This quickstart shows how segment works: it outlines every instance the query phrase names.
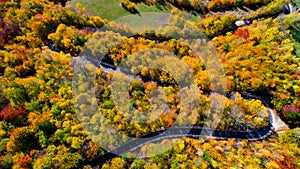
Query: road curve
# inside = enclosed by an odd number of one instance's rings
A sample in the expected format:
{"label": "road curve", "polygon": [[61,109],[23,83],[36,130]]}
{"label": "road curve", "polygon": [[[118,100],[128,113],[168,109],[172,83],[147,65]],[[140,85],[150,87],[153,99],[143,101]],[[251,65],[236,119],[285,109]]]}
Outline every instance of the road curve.
{"label": "road curve", "polygon": [[[241,96],[245,99],[256,99],[261,101],[264,106],[268,108],[268,119],[269,123],[268,126],[256,129],[249,131],[238,131],[222,130],[206,128],[198,127],[197,126],[189,127],[185,126],[181,127],[174,127],[167,129],[145,134],[137,138],[130,140],[114,150],[105,154],[96,157],[90,161],[85,161],[83,164],[93,166],[100,165],[107,161],[120,156],[117,154],[123,154],[127,152],[130,152],[142,147],[144,145],[151,142],[157,142],[161,141],[165,139],[180,138],[186,137],[195,138],[199,138],[204,136],[216,139],[226,139],[231,138],[242,139],[246,139],[250,141],[254,141],[266,139],[268,137],[274,132],[273,122],[275,122],[275,115],[268,102],[257,96],[250,93],[240,92]],[[125,72],[119,69],[113,65],[97,60],[92,57],[84,56],[82,58],[87,60],[92,63],[101,67],[105,73],[113,72]],[[220,34],[223,34],[229,31],[233,31],[239,27],[234,24],[227,29],[223,30]],[[155,39],[155,38],[151,40],[164,41],[169,39]],[[233,93],[227,93],[226,96],[229,97]],[[135,35],[134,39],[142,35]],[[210,134],[204,134],[208,132]]]}
{"label": "road curve", "polygon": [[[244,92],[240,92],[241,96],[245,99],[256,99],[261,101],[264,106],[268,108],[268,126],[248,131],[238,130],[220,130],[218,129],[204,128],[196,126],[187,127],[189,126],[177,127],[172,127],[168,129],[161,130],[143,135],[137,138],[130,140],[114,150],[105,154],[96,157],[90,161],[85,161],[83,164],[93,166],[100,165],[107,161],[119,156],[119,154],[124,154],[124,153],[133,151],[139,148],[148,143],[161,141],[165,139],[170,139],[187,137],[194,138],[199,138],[204,136],[216,139],[226,139],[231,138],[242,139],[246,139],[250,141],[254,141],[266,139],[268,137],[273,133],[274,129],[272,124],[275,120],[275,116],[273,111],[270,107],[269,103],[264,100],[258,96],[248,93]],[[107,72],[115,72],[120,70],[115,68],[111,65],[100,63],[97,64]],[[233,94],[231,93],[227,93],[226,96],[229,97]]]}
{"label": "road curve", "polygon": [[[170,139],[187,137],[192,138],[199,138],[202,136],[206,136],[217,139],[226,139],[230,138],[245,139],[250,140],[248,141],[262,140],[268,137],[273,133],[273,129],[272,125],[268,125],[268,126],[250,131],[233,131],[219,130],[197,127],[184,127],[172,128],[165,130],[160,130],[153,133],[149,133],[140,137],[138,139],[134,139],[129,141],[112,151],[103,155],[95,157],[93,160],[85,162],[85,165],[89,165],[94,166],[102,164],[107,161],[115,157],[120,157],[116,154],[122,154],[133,151],[139,148],[148,143],[161,141],[165,139]],[[213,133],[210,135],[201,135],[202,130],[205,133]],[[144,138],[141,141],[140,138]]]}
{"label": "road curve", "polygon": [[[195,138],[199,138],[205,136],[216,139],[226,139],[231,138],[242,139],[246,139],[250,141],[262,140],[270,136],[274,132],[273,122],[275,122],[275,115],[269,104],[264,100],[259,97],[249,93],[240,93],[244,99],[257,99],[261,101],[268,109],[268,113],[269,115],[268,119],[269,123],[266,127],[255,129],[251,131],[238,131],[220,130],[207,128],[203,128],[195,126],[191,127],[177,127],[171,128],[164,130],[160,130],[152,133],[148,133],[135,139],[130,140],[114,150],[103,155],[98,156],[93,159],[89,161],[84,161],[84,165],[89,165],[93,166],[100,165],[107,161],[120,156],[116,154],[121,154],[135,150],[150,142],[157,142],[161,141],[165,139],[180,138],[186,137]],[[104,72],[120,72],[120,70],[114,66],[109,64],[88,58],[89,61],[95,63],[103,68]],[[51,42],[44,44],[51,50],[57,52],[61,49],[56,48]],[[224,34],[229,31],[233,31],[239,27],[234,27],[233,30],[230,26],[230,28],[224,30],[219,34]],[[159,41],[164,41],[167,39],[153,39]],[[135,35],[134,38],[136,38],[141,35]],[[231,94],[228,92],[227,96]],[[211,133],[208,135],[204,133]],[[142,140],[139,138],[143,138]]]}

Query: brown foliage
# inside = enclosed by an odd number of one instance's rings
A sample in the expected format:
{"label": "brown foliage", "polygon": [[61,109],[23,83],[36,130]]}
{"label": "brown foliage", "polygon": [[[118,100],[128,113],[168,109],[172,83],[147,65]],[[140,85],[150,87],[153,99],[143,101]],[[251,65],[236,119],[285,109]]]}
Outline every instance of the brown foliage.
{"label": "brown foliage", "polygon": [[7,106],[3,108],[0,112],[0,116],[4,121],[9,122],[16,122],[20,120],[20,119],[26,115],[27,115],[27,113],[24,106],[22,105],[16,108],[14,108],[9,105],[7,105]]}
{"label": "brown foliage", "polygon": [[[3,19],[4,18],[0,18],[0,46],[2,46],[6,43],[9,43],[15,36],[19,35],[20,31],[19,27],[12,25],[6,23]],[[1,4],[1,0],[0,0],[0,2]]]}
{"label": "brown foliage", "polygon": [[13,1],[11,0],[0,0],[0,3],[7,2]]}
{"label": "brown foliage", "polygon": [[292,158],[287,156],[288,155],[282,154],[284,157],[284,159],[282,160],[277,160],[276,163],[280,168],[285,169],[297,169],[297,165],[296,167],[295,162],[296,160]]}

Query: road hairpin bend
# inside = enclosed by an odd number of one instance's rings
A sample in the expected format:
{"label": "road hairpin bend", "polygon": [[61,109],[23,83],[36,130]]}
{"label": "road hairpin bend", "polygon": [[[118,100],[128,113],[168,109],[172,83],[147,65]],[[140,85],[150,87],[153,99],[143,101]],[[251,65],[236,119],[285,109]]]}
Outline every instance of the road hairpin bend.
{"label": "road hairpin bend", "polygon": [[[131,152],[140,148],[144,145],[148,143],[161,141],[165,139],[170,139],[187,137],[192,138],[199,138],[202,136],[207,136],[216,139],[229,139],[227,138],[245,139],[251,141],[261,140],[265,139],[270,136],[273,132],[273,125],[272,125],[275,120],[275,115],[268,102],[257,96],[250,93],[240,92],[241,96],[245,99],[253,99],[260,100],[264,106],[268,108],[268,126],[260,128],[253,129],[249,131],[239,130],[222,130],[209,128],[205,128],[196,126],[190,127],[185,126],[181,127],[174,127],[167,129],[161,130],[154,132],[148,133],[137,138],[131,140],[123,144],[119,147],[110,152],[103,155],[98,156],[93,159],[89,161],[84,161],[85,165],[95,166],[100,165],[107,161],[119,156],[119,154],[124,154],[128,152]],[[113,65],[103,64],[98,65],[102,67],[107,71],[115,72],[116,70]],[[233,93],[227,93],[226,96],[229,97]],[[138,139],[142,137],[144,139]]]}

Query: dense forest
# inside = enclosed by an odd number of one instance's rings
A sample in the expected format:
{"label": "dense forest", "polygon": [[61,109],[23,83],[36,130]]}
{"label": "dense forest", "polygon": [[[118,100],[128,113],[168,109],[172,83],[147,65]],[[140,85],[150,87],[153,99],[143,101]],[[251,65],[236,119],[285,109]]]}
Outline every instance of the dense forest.
{"label": "dense forest", "polygon": [[[81,0],[64,1],[50,0],[1,0],[0,5],[0,168],[7,169],[33,169],[110,168],[225,168],[233,169],[244,168],[296,169],[300,167],[300,3],[296,0],[164,0],[114,0],[108,1],[97,0],[89,2]],[[133,138],[139,138],[148,133],[184,126],[214,129],[218,131],[239,131],[248,132],[267,127],[274,123],[269,118],[273,115],[281,119],[288,127],[281,131],[272,131],[269,137],[261,139],[216,138],[205,135],[197,139],[187,137],[162,140],[144,144],[137,150],[123,154],[91,166],[90,161],[113,150]],[[105,126],[109,126],[120,135],[117,136]],[[248,94],[257,96],[250,98],[243,97]]]}

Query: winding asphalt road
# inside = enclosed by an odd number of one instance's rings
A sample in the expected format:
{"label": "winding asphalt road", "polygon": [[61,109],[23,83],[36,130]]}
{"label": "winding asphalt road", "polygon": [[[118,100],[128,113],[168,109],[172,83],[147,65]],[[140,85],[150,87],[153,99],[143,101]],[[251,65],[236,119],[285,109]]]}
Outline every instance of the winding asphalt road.
{"label": "winding asphalt road", "polygon": [[[131,152],[139,148],[148,143],[152,142],[157,142],[161,141],[165,139],[180,138],[186,137],[195,138],[199,138],[205,136],[216,139],[226,139],[231,138],[242,139],[246,139],[250,141],[254,141],[266,139],[268,137],[274,132],[273,122],[275,122],[275,115],[268,102],[257,96],[250,93],[240,93],[244,99],[253,99],[260,100],[268,110],[268,126],[248,131],[238,130],[223,130],[207,128],[203,128],[198,126],[189,127],[185,126],[181,127],[172,127],[167,129],[145,134],[137,138],[131,140],[123,144],[119,147],[108,153],[96,157],[90,161],[85,161],[83,165],[88,165],[92,166],[100,165],[107,161],[119,156],[119,154],[123,154],[127,152]],[[92,57],[84,57],[87,61],[99,66],[107,73],[112,72],[122,72],[126,71],[104,62],[99,61]],[[229,31],[232,31],[240,27],[233,24],[234,25],[224,30],[219,34],[223,34]],[[164,41],[168,39],[152,39],[158,41]],[[230,97],[231,93],[226,93],[227,97]],[[135,35],[134,38],[137,38],[141,35]]]}
{"label": "winding asphalt road", "polygon": [[[261,98],[252,94],[248,93],[240,93],[244,99],[256,99],[261,100],[264,105],[268,108],[268,115],[269,113],[268,122],[269,120],[268,126],[256,129],[249,131],[237,131],[221,130],[208,128],[204,128],[195,126],[191,127],[175,127],[164,130],[160,130],[152,133],[148,133],[135,139],[129,141],[112,151],[102,155],[96,157],[90,161],[85,161],[83,165],[88,165],[93,166],[100,165],[107,161],[120,156],[117,154],[123,154],[127,152],[133,151],[139,148],[148,143],[153,142],[157,142],[161,141],[165,139],[180,138],[186,137],[195,138],[199,138],[202,136],[206,136],[217,139],[226,139],[231,138],[242,139],[246,139],[250,141],[262,140],[270,136],[274,132],[273,122],[275,122],[275,116],[273,111],[268,103]],[[106,63],[96,61],[98,65],[102,67],[105,72],[116,72],[121,70],[114,66]],[[58,52],[61,51],[51,43],[45,44],[50,48],[48,49]],[[222,31],[218,34],[224,34],[229,31],[232,31],[239,28],[233,25],[233,28],[229,27],[229,28]],[[158,39],[158,41],[164,41],[164,39]],[[230,96],[230,93],[226,94]],[[90,58],[87,60],[91,61]],[[139,138],[143,138],[142,140]]]}
{"label": "winding asphalt road", "polygon": [[[231,130],[223,130],[207,128],[197,127],[198,126],[189,127],[185,126],[181,127],[172,127],[168,129],[156,131],[157,132],[148,133],[137,138],[130,140],[114,150],[103,155],[97,156],[93,160],[89,161],[85,161],[84,164],[87,165],[94,166],[103,164],[106,161],[119,156],[118,154],[123,154],[127,152],[131,152],[139,148],[148,143],[152,142],[158,142],[166,139],[181,138],[186,137],[195,138],[199,138],[205,136],[216,139],[226,139],[231,138],[242,139],[246,139],[250,141],[262,140],[267,138],[273,133],[274,129],[272,124],[275,120],[275,116],[273,111],[268,103],[261,98],[255,95],[249,93],[240,93],[244,99],[255,99],[260,100],[264,106],[268,108],[268,126],[248,131],[236,130],[237,131]],[[112,65],[106,63],[102,63],[98,62],[98,65],[103,68],[104,72],[120,72],[120,69],[118,69]],[[226,93],[227,97],[230,97],[232,93]]]}

